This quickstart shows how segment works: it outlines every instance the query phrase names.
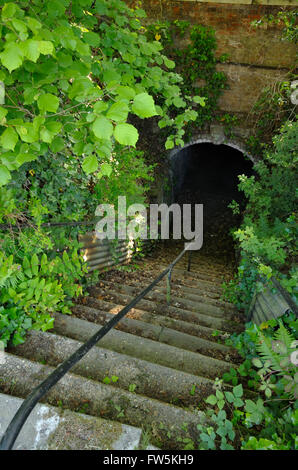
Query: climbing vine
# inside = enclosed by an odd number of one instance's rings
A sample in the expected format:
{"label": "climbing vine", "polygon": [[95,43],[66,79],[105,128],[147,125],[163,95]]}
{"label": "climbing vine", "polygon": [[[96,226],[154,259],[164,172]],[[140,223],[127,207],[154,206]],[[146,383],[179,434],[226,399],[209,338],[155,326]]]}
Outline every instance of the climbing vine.
{"label": "climbing vine", "polygon": [[[185,96],[190,96],[199,95],[199,97],[195,100],[197,104],[196,109],[197,114],[196,119],[188,123],[185,130],[187,140],[191,137],[194,128],[201,128],[207,123],[215,118],[218,107],[218,100],[227,85],[226,82],[226,77],[224,73],[216,70],[216,66],[217,62],[224,62],[228,56],[223,55],[218,58],[215,55],[217,45],[214,30],[209,27],[201,25],[192,25],[187,21],[173,20],[175,21],[168,21],[152,23],[146,26],[149,39],[155,39],[163,45],[168,56],[175,61],[177,68],[183,80],[181,87]],[[186,104],[177,96],[174,102],[178,108],[183,108]],[[170,122],[170,118],[165,118],[160,121],[160,128],[166,126]],[[171,116],[175,116],[177,112],[171,108]],[[180,121],[179,115],[175,120]]]}

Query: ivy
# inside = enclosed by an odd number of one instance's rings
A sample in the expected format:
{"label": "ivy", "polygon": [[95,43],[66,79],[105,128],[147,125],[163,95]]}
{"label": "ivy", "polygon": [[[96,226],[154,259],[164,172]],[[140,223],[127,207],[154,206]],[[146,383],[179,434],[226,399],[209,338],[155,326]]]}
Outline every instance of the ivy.
{"label": "ivy", "polygon": [[[185,109],[187,105],[187,97],[191,96],[193,101],[196,113],[191,119],[186,110],[185,116],[189,116],[189,121],[185,130],[187,140],[191,137],[194,129],[201,128],[207,123],[214,119],[217,119],[218,103],[219,98],[226,87],[226,77],[224,73],[216,71],[216,66],[217,62],[224,62],[227,57],[223,55],[216,59],[215,53],[217,45],[213,28],[202,25],[192,25],[187,21],[173,20],[175,21],[168,21],[152,23],[146,26],[148,39],[156,39],[164,46],[166,53],[169,58],[164,58],[164,63],[169,69],[175,66],[181,75],[183,80],[180,85],[183,91],[183,96],[177,95],[173,98],[169,96],[166,103],[171,105],[169,113],[158,123],[161,128],[169,124],[170,119],[175,119],[176,123],[180,122],[180,116],[176,111]],[[167,140],[167,149],[173,148],[173,141]],[[181,43],[188,41],[186,47],[181,46]]]}

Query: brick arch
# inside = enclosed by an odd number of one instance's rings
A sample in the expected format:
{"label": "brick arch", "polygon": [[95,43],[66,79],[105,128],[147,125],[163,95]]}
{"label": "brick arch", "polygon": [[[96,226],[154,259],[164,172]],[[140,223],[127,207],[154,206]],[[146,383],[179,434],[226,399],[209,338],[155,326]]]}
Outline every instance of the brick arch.
{"label": "brick arch", "polygon": [[[201,132],[195,133],[191,141],[186,144],[182,147],[175,148],[171,151],[169,156],[170,160],[178,153],[184,149],[196,144],[205,143],[211,143],[215,145],[225,145],[235,149],[239,151],[248,158],[254,163],[256,162],[256,158],[248,151],[246,146],[245,139],[243,136],[228,137],[224,134],[224,130],[220,126],[216,126],[217,129],[214,129],[208,132]],[[247,133],[245,137],[247,138]]]}

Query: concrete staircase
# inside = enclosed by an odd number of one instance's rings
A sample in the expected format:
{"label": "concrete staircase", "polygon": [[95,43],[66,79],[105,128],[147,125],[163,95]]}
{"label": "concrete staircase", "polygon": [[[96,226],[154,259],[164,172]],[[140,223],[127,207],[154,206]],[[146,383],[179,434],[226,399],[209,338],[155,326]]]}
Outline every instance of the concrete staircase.
{"label": "concrete staircase", "polygon": [[[187,257],[180,261],[173,271],[171,299],[169,306],[166,301],[166,280],[162,282],[152,291],[112,330],[44,397],[43,402],[51,406],[51,414],[71,413],[71,419],[77,418],[78,426],[69,426],[64,422],[57,425],[52,435],[37,448],[55,448],[55,436],[62,425],[66,436],[57,448],[92,448],[119,449],[146,448],[152,444],[162,449],[184,449],[185,439],[197,440],[197,424],[207,419],[204,413],[204,398],[211,393],[214,379],[233,367],[237,367],[238,358],[235,352],[223,344],[218,343],[212,332],[217,329],[222,339],[228,333],[242,331],[242,319],[233,306],[221,300],[221,283],[232,275],[232,268],[214,259],[198,253],[193,253],[191,272],[186,271]],[[0,365],[0,391],[6,396],[24,398],[53,370],[145,287],[172,261],[182,247],[176,245],[160,258],[154,253],[138,263],[140,269],[133,271],[127,266],[104,273],[97,285],[89,289],[89,295],[81,299],[73,308],[73,316],[55,314],[55,328],[50,332],[31,332],[24,344],[9,350],[5,357],[5,363]],[[84,431],[90,419],[97,422],[91,425],[93,434]],[[110,431],[116,427],[117,431],[114,437]],[[83,443],[78,437],[81,427]],[[15,404],[11,409],[11,418],[15,410]],[[0,435],[5,426],[1,422]],[[100,439],[96,437],[96,432],[100,433]]]}

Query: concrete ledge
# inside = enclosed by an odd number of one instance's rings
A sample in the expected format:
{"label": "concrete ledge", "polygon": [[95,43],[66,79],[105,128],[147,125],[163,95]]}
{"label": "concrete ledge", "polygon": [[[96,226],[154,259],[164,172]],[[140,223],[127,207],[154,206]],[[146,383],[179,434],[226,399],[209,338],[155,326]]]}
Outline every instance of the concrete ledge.
{"label": "concrete ledge", "polygon": [[[30,415],[15,443],[14,450],[134,450],[139,448],[141,435],[141,429],[126,425],[79,413],[72,412],[68,410],[61,410],[52,406],[38,404]],[[1,411],[0,424],[0,436],[1,438],[14,415],[24,400],[8,395],[0,394],[0,407]]]}

